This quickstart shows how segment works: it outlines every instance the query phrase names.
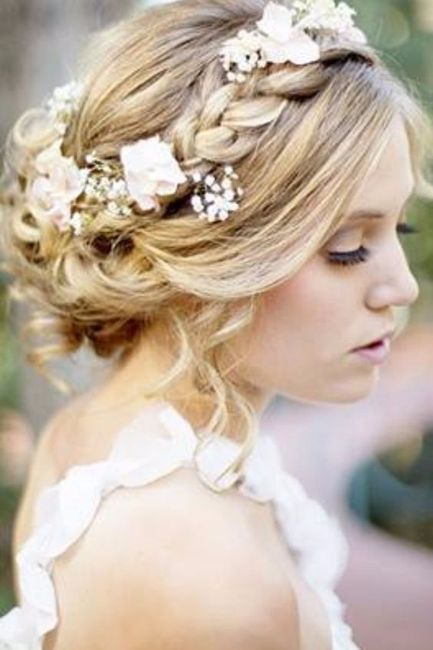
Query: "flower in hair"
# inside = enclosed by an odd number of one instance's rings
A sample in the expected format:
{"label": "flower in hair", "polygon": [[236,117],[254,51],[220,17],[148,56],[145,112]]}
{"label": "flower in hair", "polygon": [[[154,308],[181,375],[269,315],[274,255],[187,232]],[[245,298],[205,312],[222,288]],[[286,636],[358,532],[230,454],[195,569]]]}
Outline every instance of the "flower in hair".
{"label": "flower in hair", "polygon": [[241,82],[247,79],[246,73],[250,72],[257,67],[266,67],[267,61],[262,50],[262,40],[259,34],[242,29],[238,33],[237,37],[227,40],[224,45],[221,51],[221,55],[223,66],[227,73],[227,80],[232,81]]}
{"label": "flower in hair", "polygon": [[199,213],[199,218],[208,220],[208,222],[223,221],[229,217],[231,212],[235,211],[240,207],[236,199],[243,196],[243,189],[233,183],[239,178],[231,165],[225,165],[222,179],[219,183],[213,174],[208,174],[205,178],[199,173],[193,175],[193,179],[197,184],[191,203],[195,212]]}
{"label": "flower in hair", "polygon": [[357,11],[344,2],[340,2],[336,7],[334,0],[311,0],[307,2],[301,0],[299,3],[301,10],[305,12],[305,17],[299,21],[298,26],[299,28],[333,33],[343,39],[363,43],[367,42],[366,36],[361,30],[354,26],[353,19]]}
{"label": "flower in hair", "polygon": [[122,147],[120,157],[123,165],[126,184],[129,192],[142,210],[150,210],[159,207],[157,196],[171,195],[175,193],[178,185],[187,181],[187,177],[183,173],[177,161],[172,154],[169,144],[160,140],[160,135]]}
{"label": "flower in hair", "polygon": [[51,96],[46,103],[46,107],[56,129],[60,135],[64,135],[78,107],[82,92],[82,84],[73,81],[63,86],[60,86],[55,88]]}
{"label": "flower in hair", "polygon": [[161,140],[160,134],[123,146],[120,150],[120,160],[105,160],[98,157],[95,151],[85,156],[85,165],[80,169],[72,157],[67,157],[62,154],[63,137],[76,112],[82,89],[80,84],[73,82],[62,87],[56,88],[46,106],[54,126],[60,137],[36,156],[34,163],[35,177],[27,190],[28,207],[38,219],[56,225],[60,231],[71,231],[77,236],[103,210],[115,218],[130,217],[134,212],[134,206],[145,212],[160,208],[159,197],[174,195],[179,185],[192,180],[193,195],[190,201],[193,210],[210,222],[227,219],[230,213],[239,208],[237,200],[243,193],[242,189],[234,185],[237,175],[231,166],[225,165],[221,184],[209,173],[204,180],[198,172],[185,174],[172,152],[170,144]]}
{"label": "flower in hair", "polygon": [[228,81],[242,82],[246,80],[246,74],[257,68],[263,68],[269,63],[284,63],[289,61],[297,65],[302,65],[320,60],[320,47],[315,38],[319,35],[362,43],[366,43],[367,39],[362,31],[354,26],[353,17],[357,12],[342,1],[337,7],[334,0],[295,0],[289,7],[271,1],[265,6],[262,18],[256,23],[257,29],[250,31],[240,30],[236,37],[226,40],[221,49],[220,56]]}
{"label": "flower in hair", "polygon": [[29,204],[34,214],[45,221],[50,221],[63,231],[68,229],[71,215],[71,205],[83,191],[88,177],[88,169],[79,169],[72,158],[63,157],[60,150],[61,140],[58,140],[38,155],[35,161],[35,167],[39,174],[30,187],[28,194]]}
{"label": "flower in hair", "polygon": [[269,2],[266,6],[264,11],[263,18],[257,22],[258,29],[266,36],[261,39],[262,49],[268,62],[277,63],[282,63],[288,61],[300,65],[312,62],[318,60],[320,56],[320,49],[317,43],[307,35],[305,31],[297,26],[294,26],[295,12],[273,2]]}

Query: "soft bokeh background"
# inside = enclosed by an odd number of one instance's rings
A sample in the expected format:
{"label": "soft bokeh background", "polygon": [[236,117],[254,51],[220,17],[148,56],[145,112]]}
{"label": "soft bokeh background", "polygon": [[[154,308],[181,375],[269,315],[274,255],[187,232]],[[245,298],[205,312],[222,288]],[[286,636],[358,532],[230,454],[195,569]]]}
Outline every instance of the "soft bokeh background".
{"label": "soft bokeh background", "polygon": [[[287,470],[302,480],[308,492],[339,518],[350,543],[350,561],[339,588],[358,645],[369,650],[431,650],[433,646],[433,507],[433,205],[417,201],[408,216],[421,232],[403,241],[421,288],[421,297],[410,313],[403,311],[395,314],[403,329],[384,368],[377,392],[356,405],[315,407],[277,398],[265,415],[262,428],[274,435],[282,450]],[[40,103],[55,86],[67,82],[73,74],[75,57],[90,32],[146,4],[129,0],[81,0],[60,3],[56,0],[2,0],[0,7],[0,90],[1,96],[0,135],[2,143],[15,118],[28,107]],[[52,412],[67,400],[26,364],[17,334],[17,326],[25,315],[15,308],[9,310],[5,298],[6,277],[0,275],[0,615],[14,604],[10,575],[10,539],[11,525],[39,432]],[[410,80],[433,116],[433,0],[360,0],[349,3],[359,11],[357,20],[397,74]],[[103,364],[82,354],[53,367],[82,391],[94,380]]]}

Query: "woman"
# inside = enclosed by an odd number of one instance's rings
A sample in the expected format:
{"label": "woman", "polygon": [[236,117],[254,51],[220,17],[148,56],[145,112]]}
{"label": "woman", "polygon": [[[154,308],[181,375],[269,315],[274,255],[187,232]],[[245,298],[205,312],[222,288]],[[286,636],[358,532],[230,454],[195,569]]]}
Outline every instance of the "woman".
{"label": "woman", "polygon": [[418,290],[398,237],[410,231],[404,209],[412,193],[433,199],[433,189],[422,174],[430,126],[417,100],[385,67],[355,23],[349,6],[323,0],[279,4],[257,0],[183,0],[144,11],[102,33],[89,46],[81,73],[81,84],[57,90],[43,111],[27,113],[18,123],[9,142],[3,230],[8,267],[20,295],[38,307],[29,329],[55,340],[49,347],[35,349],[29,358],[39,369],[56,354],[71,354],[84,345],[112,362],[105,378],[53,416],[42,434],[16,521],[14,547],[20,605],[0,621],[0,648],[62,650],[134,648],[356,650],[335,589],[348,551],[338,525],[283,471],[275,442],[257,432],[261,413],[276,393],[307,402],[352,403],[372,392],[395,332],[394,307],[415,302]]}

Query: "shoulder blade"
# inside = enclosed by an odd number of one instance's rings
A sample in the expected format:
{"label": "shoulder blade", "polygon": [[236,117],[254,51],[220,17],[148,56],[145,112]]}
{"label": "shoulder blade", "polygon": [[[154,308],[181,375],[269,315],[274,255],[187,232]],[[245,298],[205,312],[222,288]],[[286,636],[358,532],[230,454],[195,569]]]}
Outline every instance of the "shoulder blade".
{"label": "shoulder blade", "polygon": [[289,583],[283,593],[249,539],[247,530],[237,520],[231,507],[225,507],[224,496],[205,489],[188,469],[179,469],[171,475],[142,488],[116,490],[103,503],[91,526],[80,540],[55,562],[53,574],[58,600],[61,625],[52,634],[56,640],[49,650],[86,650],[90,647],[108,650],[147,648],[154,650],[257,650],[299,650],[299,620],[295,592]]}

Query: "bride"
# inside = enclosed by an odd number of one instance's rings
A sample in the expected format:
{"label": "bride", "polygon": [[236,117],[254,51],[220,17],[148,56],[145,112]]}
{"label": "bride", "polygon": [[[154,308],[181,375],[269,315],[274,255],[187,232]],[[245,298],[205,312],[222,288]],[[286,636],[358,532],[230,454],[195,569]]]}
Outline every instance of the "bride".
{"label": "bride", "polygon": [[71,355],[83,346],[111,361],[104,378],[52,416],[40,437],[15,523],[13,547],[17,606],[0,620],[1,650],[176,650],[356,650],[357,645],[335,589],[347,558],[347,546],[337,521],[309,498],[298,481],[284,471],[276,443],[259,430],[260,416],[276,394],[311,403],[354,403],[372,393],[395,333],[394,307],[412,305],[419,293],[399,238],[413,230],[404,213],[413,193],[432,200],[433,190],[422,172],[432,128],[415,96],[389,72],[356,23],[348,5],[327,0],[304,0],[282,4],[260,0],[183,0],[141,12],[95,36],[84,54],[77,81],[57,89],[42,108],[24,114],[8,141],[1,234],[14,295],[33,305],[29,328],[48,342],[29,352],[29,360],[42,370],[55,355]]}

